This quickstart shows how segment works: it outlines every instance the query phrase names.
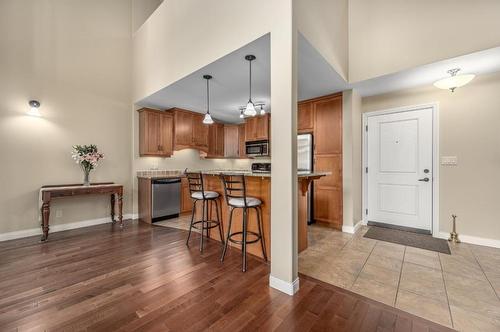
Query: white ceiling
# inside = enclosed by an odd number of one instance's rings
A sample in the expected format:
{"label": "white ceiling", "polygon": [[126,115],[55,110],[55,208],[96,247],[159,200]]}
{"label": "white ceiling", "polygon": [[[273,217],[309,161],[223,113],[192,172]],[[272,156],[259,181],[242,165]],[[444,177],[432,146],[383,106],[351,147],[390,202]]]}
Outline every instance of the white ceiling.
{"label": "white ceiling", "polygon": [[[266,103],[266,111],[271,111],[270,102],[270,35],[268,34],[223,57],[169,86],[162,89],[139,102],[139,106],[163,109],[178,107],[201,113],[206,112],[206,83],[202,76],[207,73],[213,76],[210,85],[211,114],[214,118],[225,122],[236,123],[240,122],[238,108],[248,102],[248,62],[243,58],[248,54],[253,54],[257,58],[252,64],[252,100],[256,103]],[[430,85],[435,81],[447,76],[446,70],[457,67],[462,68],[462,73],[470,73],[481,74],[500,71],[500,47],[486,50],[426,65],[360,82],[348,84],[341,77],[303,36],[299,33],[298,48],[298,99],[303,100],[349,89],[357,89],[362,96],[370,96],[419,86]]]}

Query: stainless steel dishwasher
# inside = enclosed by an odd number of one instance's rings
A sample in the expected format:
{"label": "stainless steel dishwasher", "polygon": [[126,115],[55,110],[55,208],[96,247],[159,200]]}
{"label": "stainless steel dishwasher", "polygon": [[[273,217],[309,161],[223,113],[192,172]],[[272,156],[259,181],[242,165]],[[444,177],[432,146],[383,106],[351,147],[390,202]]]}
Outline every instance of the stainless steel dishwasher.
{"label": "stainless steel dishwasher", "polygon": [[179,216],[181,199],[181,178],[167,178],[165,179],[154,179],[152,182],[152,222]]}

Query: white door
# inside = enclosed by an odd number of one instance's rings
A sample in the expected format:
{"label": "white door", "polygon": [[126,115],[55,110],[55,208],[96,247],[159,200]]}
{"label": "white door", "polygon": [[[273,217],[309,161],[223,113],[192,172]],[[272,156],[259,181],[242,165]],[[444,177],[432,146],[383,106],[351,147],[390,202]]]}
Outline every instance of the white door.
{"label": "white door", "polygon": [[432,231],[433,145],[433,108],[426,108],[417,110],[373,116],[368,116],[368,125],[367,166],[368,192],[367,217],[369,221]]}

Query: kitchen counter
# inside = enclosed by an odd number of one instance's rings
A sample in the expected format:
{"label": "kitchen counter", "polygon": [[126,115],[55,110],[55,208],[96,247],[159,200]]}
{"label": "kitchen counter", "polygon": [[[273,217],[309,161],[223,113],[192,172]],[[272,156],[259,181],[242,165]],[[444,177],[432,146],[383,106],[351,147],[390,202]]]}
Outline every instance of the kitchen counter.
{"label": "kitchen counter", "polygon": [[[151,171],[137,171],[137,178],[154,179],[173,178],[184,177],[184,170],[153,170]],[[272,173],[266,173],[252,172],[248,170],[190,170],[188,171],[195,172],[201,172],[205,175],[217,175],[224,174],[235,175],[239,175],[243,174],[248,177],[265,177],[270,178]],[[297,175],[298,178],[312,178],[326,176],[331,174],[331,172],[323,172],[319,171],[317,172],[298,172]]]}

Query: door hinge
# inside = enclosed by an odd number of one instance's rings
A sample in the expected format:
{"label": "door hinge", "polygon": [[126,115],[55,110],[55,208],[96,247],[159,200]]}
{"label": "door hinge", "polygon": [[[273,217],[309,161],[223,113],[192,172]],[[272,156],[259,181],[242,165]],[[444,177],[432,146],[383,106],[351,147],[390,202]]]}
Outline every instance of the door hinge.
{"label": "door hinge", "polygon": [[365,168],[365,173],[368,173],[368,167]]}
{"label": "door hinge", "polygon": [[365,131],[368,132],[368,125],[365,126]]}
{"label": "door hinge", "polygon": [[365,209],[365,215],[368,215],[368,209]]}

